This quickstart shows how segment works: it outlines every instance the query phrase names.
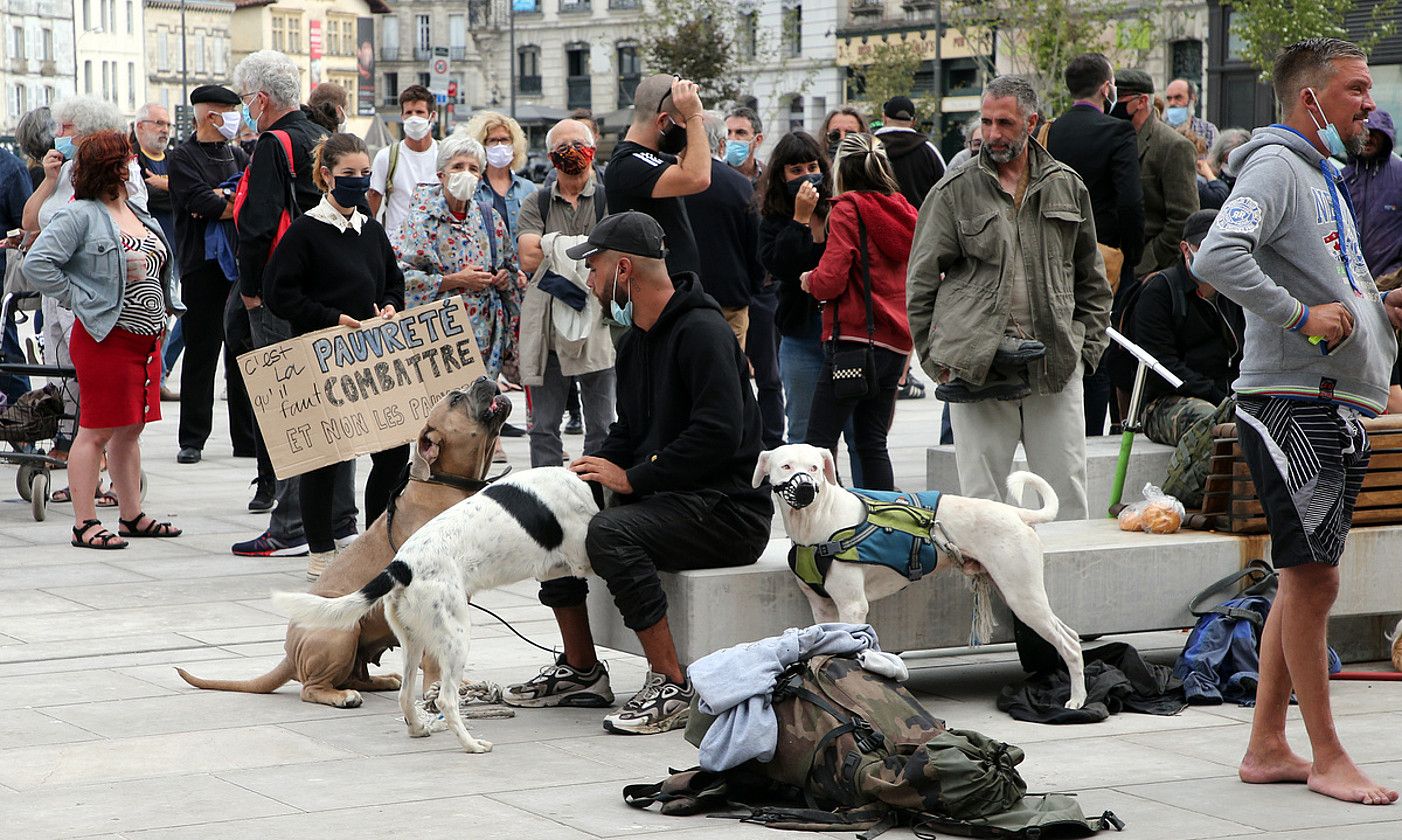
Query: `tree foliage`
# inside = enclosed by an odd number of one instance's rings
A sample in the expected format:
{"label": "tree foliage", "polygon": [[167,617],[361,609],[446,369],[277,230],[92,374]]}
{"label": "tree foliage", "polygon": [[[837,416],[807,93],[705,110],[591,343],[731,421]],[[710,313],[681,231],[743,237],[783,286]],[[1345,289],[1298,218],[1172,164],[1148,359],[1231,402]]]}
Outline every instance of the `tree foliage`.
{"label": "tree foliage", "polygon": [[[863,99],[872,105],[869,112],[877,115],[882,104],[893,96],[913,94],[914,77],[924,59],[921,49],[915,44],[903,42],[887,42],[875,47],[871,54],[872,61],[858,69],[863,81]],[[927,115],[935,113],[937,103],[934,99],[912,97],[919,112]]]}
{"label": "tree foliage", "polygon": [[1137,3],[1132,10],[1123,0],[985,0],[979,3],[958,3],[947,6],[946,23],[963,34],[979,58],[982,71],[988,79],[999,74],[993,57],[999,56],[1012,72],[1026,76],[1037,91],[1040,99],[1053,114],[1071,104],[1064,82],[1064,72],[1071,59],[1086,52],[1103,52],[1115,67],[1132,66],[1143,60],[1154,43],[1152,20],[1157,0]]}
{"label": "tree foliage", "polygon": [[645,64],[651,72],[673,73],[696,82],[704,102],[735,101],[741,94],[735,5],[725,0],[655,0],[652,14],[645,19],[645,30],[641,45]]}
{"label": "tree foliage", "polygon": [[[1242,40],[1242,57],[1259,70],[1263,81],[1269,81],[1275,59],[1282,48],[1297,41],[1312,37],[1348,37],[1344,16],[1355,8],[1356,0],[1223,0],[1223,4],[1231,7],[1231,32]],[[1359,46],[1368,52],[1378,40],[1391,35],[1395,27],[1388,19],[1396,9],[1398,0],[1383,0],[1372,8],[1368,37],[1359,40]]]}

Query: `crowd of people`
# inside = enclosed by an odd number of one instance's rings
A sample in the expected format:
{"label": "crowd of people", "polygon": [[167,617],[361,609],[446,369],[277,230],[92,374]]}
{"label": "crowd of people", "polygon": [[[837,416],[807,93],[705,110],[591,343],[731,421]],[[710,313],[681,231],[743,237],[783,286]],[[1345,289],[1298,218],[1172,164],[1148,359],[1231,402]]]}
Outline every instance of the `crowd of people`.
{"label": "crowd of people", "polygon": [[[1239,415],[1258,433],[1252,470],[1264,474],[1291,412],[1271,401],[1285,395],[1339,408],[1346,460],[1325,484],[1357,491],[1357,415],[1402,409],[1392,334],[1402,308],[1382,302],[1402,271],[1395,198],[1402,177],[1391,119],[1371,103],[1365,82],[1342,80],[1362,56],[1326,39],[1291,47],[1275,77],[1283,124],[1222,131],[1198,115],[1197,86],[1178,78],[1158,97],[1152,77],[1091,52],[1070,61],[1063,80],[1074,103],[1063,114],[1043,115],[1033,85],[1017,75],[989,80],[962,152],[947,162],[921,131],[914,102],[897,95],[871,117],[848,105],[829,113],[818,132],[787,131],[763,160],[764,126],[753,108],[706,111],[695,83],[662,73],[641,80],[631,122],[605,162],[598,126],[586,111],[556,123],[544,136],[552,171],[541,188],[522,176],[527,137],[513,118],[485,110],[444,136],[433,94],[416,84],[398,95],[404,139],[371,156],[361,139],[344,131],[345,91],[325,83],[302,105],[298,67],[278,51],[253,52],[235,68],[231,84],[193,90],[194,133],[167,152],[171,123],[164,109],[146,105],[129,131],[108,104],[77,96],[27,116],[20,135],[30,170],[0,154],[0,210],[24,228],[24,272],[41,293],[45,358],[78,369],[68,397],[80,423],[55,445],[67,453],[76,547],[117,550],[134,537],[179,537],[179,528],[147,517],[137,505],[142,425],[160,418],[161,378],[180,350],[167,316],[184,325],[178,462],[196,464],[209,443],[218,357],[223,350],[233,455],[258,458],[251,511],[271,513],[267,530],[232,549],[243,556],[306,555],[312,579],[359,530],[354,460],[276,480],[233,360],[240,353],[328,326],[350,326],[454,296],[463,299],[489,377],[528,391],[529,424],[531,467],[566,463],[565,433],[583,432],[583,449],[570,468],[628,503],[604,509],[589,526],[588,555],[651,663],[645,689],[604,721],[610,732],[661,732],[683,723],[693,693],[672,644],[658,572],[753,562],[767,542],[773,504],[751,481],[758,453],[789,441],[834,449],[844,436],[852,454],[847,483],[873,490],[896,489],[887,443],[897,399],[924,397],[923,369],[946,407],[940,441],[953,443],[964,495],[1000,500],[1017,445],[1058,492],[1061,519],[1088,517],[1085,440],[1132,421],[1175,451],[1176,489],[1188,503],[1201,494],[1211,424]],[[590,635],[582,579],[543,584],[566,645],[557,661],[506,694],[516,706],[609,705],[614,700]],[[1140,417],[1126,417],[1133,364],[1108,341],[1112,323],[1183,380],[1181,388],[1151,380]],[[374,453],[361,504],[368,524],[384,511],[409,448]],[[1336,557],[1347,529],[1342,492],[1329,534],[1302,548],[1298,532],[1278,539],[1277,566],[1292,566],[1291,551]],[[1256,776],[1296,773],[1275,722],[1267,720],[1253,749]],[[1309,304],[1282,290],[1298,266],[1319,263]],[[1271,708],[1290,694],[1276,658],[1262,655]],[[1334,273],[1348,281],[1355,304],[1330,303]],[[120,506],[117,534],[96,518],[99,504]],[[1288,231],[1328,224],[1324,245]],[[1316,747],[1343,769],[1348,758],[1324,740]],[[1301,357],[1289,375],[1278,375],[1281,356]],[[114,483],[110,494],[98,482],[104,459]]]}

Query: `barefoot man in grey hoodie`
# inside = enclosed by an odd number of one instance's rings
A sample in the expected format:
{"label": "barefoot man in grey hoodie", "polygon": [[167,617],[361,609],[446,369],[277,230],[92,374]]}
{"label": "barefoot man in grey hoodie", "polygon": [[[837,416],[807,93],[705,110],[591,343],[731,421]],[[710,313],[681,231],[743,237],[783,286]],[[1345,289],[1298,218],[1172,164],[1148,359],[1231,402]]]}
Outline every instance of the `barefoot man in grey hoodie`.
{"label": "barefoot man in grey hoodie", "polygon": [[[1193,269],[1246,311],[1246,342],[1236,390],[1238,436],[1268,522],[1274,565],[1280,570],[1279,591],[1262,636],[1259,685],[1250,741],[1238,773],[1248,783],[1305,782],[1313,791],[1342,800],[1374,805],[1392,804],[1399,793],[1367,778],[1345,751],[1334,728],[1328,690],[1325,637],[1328,613],[1339,589],[1339,563],[1371,451],[1359,419],[1383,412],[1397,347],[1394,331],[1402,322],[1402,291],[1381,297],[1363,258],[1352,202],[1332,160],[1362,148],[1368,114],[1375,109],[1365,54],[1350,42],[1318,37],[1285,47],[1276,62],[1272,80],[1284,122],[1260,129],[1230,159],[1240,178],[1194,260]],[[1286,709],[1293,688],[1310,740],[1313,763],[1293,753],[1285,738]]]}

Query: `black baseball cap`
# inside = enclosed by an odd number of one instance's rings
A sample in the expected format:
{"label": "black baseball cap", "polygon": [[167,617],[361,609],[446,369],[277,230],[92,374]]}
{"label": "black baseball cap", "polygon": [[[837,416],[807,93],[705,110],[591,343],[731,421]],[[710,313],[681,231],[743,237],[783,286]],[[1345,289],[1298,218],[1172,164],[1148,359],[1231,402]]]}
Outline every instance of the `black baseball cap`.
{"label": "black baseball cap", "polygon": [[915,115],[915,107],[911,99],[906,96],[895,96],[885,102],[882,109],[885,117],[904,120],[913,120]]}
{"label": "black baseball cap", "polygon": [[1182,239],[1191,245],[1198,246],[1205,238],[1218,214],[1217,210],[1197,210],[1185,220]]}
{"label": "black baseball cap", "polygon": [[569,258],[579,260],[603,251],[613,251],[655,259],[664,259],[667,253],[664,230],[651,216],[634,210],[621,213],[608,215],[595,226],[586,241],[567,249],[566,253]]}
{"label": "black baseball cap", "polygon": [[190,92],[190,104],[210,103],[236,106],[240,105],[241,101],[236,93],[228,88],[218,85],[211,84],[197,87]]}

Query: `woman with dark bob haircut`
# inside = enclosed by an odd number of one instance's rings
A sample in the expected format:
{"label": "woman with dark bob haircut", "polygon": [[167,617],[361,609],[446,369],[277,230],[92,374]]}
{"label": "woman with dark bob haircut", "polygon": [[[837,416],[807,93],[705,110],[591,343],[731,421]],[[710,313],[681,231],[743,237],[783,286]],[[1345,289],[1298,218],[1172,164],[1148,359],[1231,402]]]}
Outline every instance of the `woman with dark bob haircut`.
{"label": "woman with dark bob haircut", "polygon": [[[58,210],[44,227],[25,259],[24,272],[38,290],[74,312],[75,322],[68,344],[82,394],[78,433],[69,453],[68,470],[75,516],[72,546],[105,550],[126,548],[128,538],[163,538],[180,536],[181,530],[166,522],[158,522],[141,511],[141,455],[138,441],[146,423],[162,419],[159,392],[162,338],[168,315],[184,311],[178,295],[178,274],[169,242],[143,206],[130,200],[126,184],[133,152],[125,134],[99,130],[79,145],[73,177],[74,200]],[[119,534],[112,534],[96,517],[94,499],[101,455],[105,449],[119,505]]]}

